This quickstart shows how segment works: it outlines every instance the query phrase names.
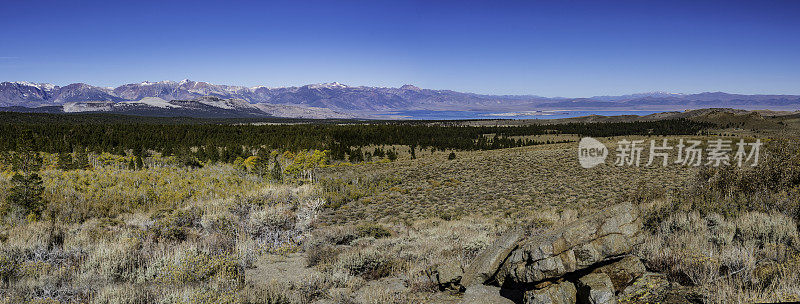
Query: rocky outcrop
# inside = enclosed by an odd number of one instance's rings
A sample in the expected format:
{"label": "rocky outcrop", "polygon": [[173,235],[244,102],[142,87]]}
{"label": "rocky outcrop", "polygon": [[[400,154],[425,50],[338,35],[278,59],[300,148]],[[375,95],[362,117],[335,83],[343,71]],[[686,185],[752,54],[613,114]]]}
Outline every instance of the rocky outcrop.
{"label": "rocky outcrop", "polygon": [[465,272],[462,281],[463,286],[468,286],[485,283],[493,277],[497,272],[501,265],[509,255],[516,247],[518,242],[524,237],[524,232],[520,229],[508,231],[498,239],[491,245],[482,251],[473,261]]}
{"label": "rocky outcrop", "polygon": [[481,285],[475,285],[465,291],[461,304],[514,304],[515,302],[511,299],[504,297],[501,293],[501,289],[495,286]]}
{"label": "rocky outcrop", "polygon": [[637,258],[632,256],[628,256],[616,262],[596,268],[593,272],[606,274],[610,279],[615,290],[620,291],[630,284],[636,279],[642,276],[646,271],[644,264]]}
{"label": "rocky outcrop", "polygon": [[592,273],[577,279],[577,303],[582,304],[616,304],[615,290],[611,280],[605,273]]}
{"label": "rocky outcrop", "polygon": [[628,253],[637,242],[641,226],[638,209],[630,203],[624,203],[606,209],[599,213],[573,222],[559,229],[525,240],[518,244],[500,268],[495,278],[500,285],[511,284],[531,283],[560,277],[568,273],[587,268],[606,259]]}
{"label": "rocky outcrop", "polygon": [[453,262],[443,264],[435,265],[426,271],[425,274],[426,278],[424,280],[432,283],[437,286],[441,290],[450,290],[463,291],[462,279],[464,272],[459,263]]}
{"label": "rocky outcrop", "polygon": [[544,288],[531,290],[526,292],[524,297],[525,303],[534,304],[569,304],[576,303],[577,292],[574,284],[568,281],[555,284],[551,284]]}
{"label": "rocky outcrop", "polygon": [[664,275],[653,273],[646,273],[635,281],[635,282],[620,292],[620,299],[625,302],[638,301],[645,303],[652,303],[659,302],[670,286],[670,284]]}
{"label": "rocky outcrop", "polygon": [[480,254],[463,274],[462,284],[470,291],[471,286],[490,284],[522,294],[525,303],[615,303],[617,293],[627,287],[644,273],[644,266],[637,258],[627,255],[639,241],[642,224],[638,209],[632,203],[624,203],[607,208],[596,214],[581,218],[558,228],[540,234],[527,237],[520,231],[512,231],[504,235]]}

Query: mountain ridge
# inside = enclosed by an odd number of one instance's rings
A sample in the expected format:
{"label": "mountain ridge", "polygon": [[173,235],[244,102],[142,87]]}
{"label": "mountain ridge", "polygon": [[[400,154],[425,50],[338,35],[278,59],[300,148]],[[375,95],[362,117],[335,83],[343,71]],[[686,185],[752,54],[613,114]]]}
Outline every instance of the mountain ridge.
{"label": "mountain ridge", "polygon": [[278,106],[294,107],[298,110],[307,109],[326,109],[330,111],[362,115],[399,111],[428,110],[432,111],[451,110],[504,111],[529,110],[597,110],[601,109],[650,110],[680,110],[701,108],[732,107],[747,109],[764,109],[783,110],[800,108],[800,95],[751,95],[710,92],[691,94],[652,92],[613,96],[596,96],[584,98],[543,97],[534,95],[491,95],[443,90],[425,89],[409,84],[397,88],[387,87],[352,86],[334,82],[285,87],[219,85],[185,79],[180,81],[147,81],[122,85],[112,88],[100,87],[82,83],[75,83],[64,86],[17,81],[0,83],[0,107],[25,107],[30,108],[54,106],[73,107],[78,103],[110,102],[123,104],[116,107],[122,107],[147,98],[158,98],[164,100],[160,105],[169,107],[170,101],[193,100],[205,97],[213,97],[225,100],[241,100],[250,104],[272,109]]}

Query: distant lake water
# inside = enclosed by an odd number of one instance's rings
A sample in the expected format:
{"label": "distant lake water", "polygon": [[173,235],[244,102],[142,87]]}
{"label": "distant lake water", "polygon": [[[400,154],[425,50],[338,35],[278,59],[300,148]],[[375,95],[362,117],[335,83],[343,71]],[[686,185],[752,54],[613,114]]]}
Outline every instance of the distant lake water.
{"label": "distant lake water", "polygon": [[625,115],[647,115],[665,111],[560,111],[515,111],[501,112],[479,111],[441,111],[415,110],[411,111],[399,111],[377,115],[395,119],[430,120],[463,120],[486,119],[553,119],[577,117],[592,115],[612,116]]}

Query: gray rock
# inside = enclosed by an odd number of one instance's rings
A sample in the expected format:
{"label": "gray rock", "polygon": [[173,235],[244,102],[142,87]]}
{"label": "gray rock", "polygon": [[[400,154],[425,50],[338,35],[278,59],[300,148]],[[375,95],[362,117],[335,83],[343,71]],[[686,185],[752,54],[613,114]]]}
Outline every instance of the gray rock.
{"label": "gray rock", "polygon": [[592,273],[580,278],[577,282],[577,303],[582,304],[616,304],[615,291],[611,279],[605,273]]}
{"label": "gray rock", "polygon": [[515,249],[518,242],[522,239],[524,235],[522,229],[512,230],[504,234],[491,245],[482,251],[475,259],[466,270],[462,279],[463,286],[471,286],[477,284],[483,284],[495,274],[500,266],[509,255],[511,251]]}
{"label": "gray rock", "polygon": [[474,285],[467,288],[462,299],[461,304],[512,304],[515,303],[511,300],[502,296],[499,287],[483,285],[477,284],[479,285]]}
{"label": "gray rock", "polygon": [[543,289],[526,291],[524,298],[524,303],[529,304],[571,304],[576,303],[576,289],[573,283],[566,281],[559,283],[550,285]]}
{"label": "gray rock", "polygon": [[584,269],[609,258],[629,253],[640,240],[639,233],[642,225],[637,207],[630,203],[623,203],[608,208],[596,214],[579,219],[560,228],[526,239],[516,241],[504,250],[512,249],[507,257],[502,257],[505,251],[498,248],[491,248],[491,253],[485,253],[493,258],[491,263],[481,259],[475,268],[481,269],[479,279],[489,272],[489,267],[498,264],[497,260],[505,260],[499,267],[494,278],[501,287],[506,283],[533,283],[558,278],[568,273]]}
{"label": "gray rock", "polygon": [[670,287],[670,284],[665,275],[656,273],[646,273],[637,279],[619,295],[620,302],[631,302],[635,301],[641,303],[650,303],[661,302],[665,297]]}
{"label": "gray rock", "polygon": [[436,265],[427,271],[427,275],[431,281],[437,285],[441,289],[463,290],[462,280],[464,272],[460,264],[456,261],[449,261],[451,262]]}
{"label": "gray rock", "polygon": [[631,284],[634,280],[638,278],[646,272],[645,266],[643,264],[637,257],[632,256],[628,256],[616,262],[596,268],[593,272],[598,273],[605,273],[611,280],[615,290],[618,291],[622,291]]}

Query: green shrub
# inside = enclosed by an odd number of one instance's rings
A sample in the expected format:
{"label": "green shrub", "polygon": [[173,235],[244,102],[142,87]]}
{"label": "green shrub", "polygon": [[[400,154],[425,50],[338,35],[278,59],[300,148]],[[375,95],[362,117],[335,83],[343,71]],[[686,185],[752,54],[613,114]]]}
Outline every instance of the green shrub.
{"label": "green shrub", "polygon": [[211,254],[200,251],[192,251],[184,252],[177,260],[166,263],[166,265],[159,265],[156,280],[163,283],[173,284],[177,285],[200,282],[205,282],[214,278],[218,280],[225,281],[243,282],[244,275],[244,271],[239,264],[236,256],[224,254]]}
{"label": "green shrub", "polygon": [[21,253],[17,250],[7,249],[0,249],[0,280],[3,284],[7,284],[13,280],[17,276],[19,264],[20,256]]}
{"label": "green shrub", "polygon": [[182,241],[186,239],[187,233],[189,228],[198,227],[200,226],[200,222],[203,212],[198,208],[191,208],[187,210],[176,210],[172,211],[166,210],[160,210],[150,218],[156,220],[150,231],[155,239],[162,241]]}
{"label": "green shrub", "polygon": [[305,251],[306,255],[306,263],[308,267],[311,267],[322,264],[331,264],[335,262],[339,253],[342,251],[333,246],[325,244],[315,244],[307,246]]}
{"label": "green shrub", "polygon": [[376,239],[391,236],[391,231],[378,224],[370,223],[364,223],[366,224],[361,224],[356,227],[359,236],[364,237],[372,237]]}

